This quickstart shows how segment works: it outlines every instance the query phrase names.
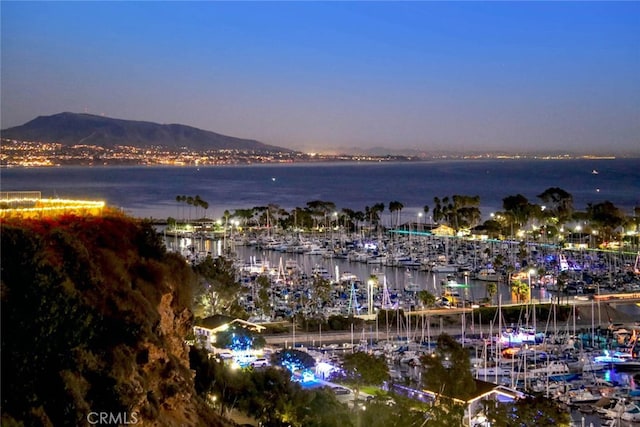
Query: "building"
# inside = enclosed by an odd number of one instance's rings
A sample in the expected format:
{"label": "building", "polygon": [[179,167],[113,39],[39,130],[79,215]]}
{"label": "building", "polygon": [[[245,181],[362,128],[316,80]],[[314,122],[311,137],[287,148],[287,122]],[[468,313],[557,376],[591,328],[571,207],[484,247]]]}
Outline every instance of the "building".
{"label": "building", "polygon": [[220,332],[226,331],[234,327],[239,327],[258,334],[264,331],[266,327],[240,319],[234,319],[230,317],[221,315],[214,315],[201,320],[197,322],[193,329],[196,341],[202,343],[205,348],[209,350],[213,350],[217,341],[217,337]]}

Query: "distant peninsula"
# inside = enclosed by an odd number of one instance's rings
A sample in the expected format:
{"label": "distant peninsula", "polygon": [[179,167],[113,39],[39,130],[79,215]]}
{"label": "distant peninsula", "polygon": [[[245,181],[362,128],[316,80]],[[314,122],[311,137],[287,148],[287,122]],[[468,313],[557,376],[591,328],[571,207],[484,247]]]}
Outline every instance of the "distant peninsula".
{"label": "distant peninsula", "polygon": [[425,150],[407,150],[378,148],[354,150],[350,149],[343,152],[325,152],[305,153],[278,146],[265,144],[256,140],[239,138],[179,124],[160,124],[151,122],[117,119],[96,115],[65,112],[48,116],[40,116],[22,125],[1,130],[0,167],[26,167],[80,165],[97,166],[120,165],[160,165],[193,166],[275,163],[346,161],[373,162],[438,160],[511,159],[533,159],[614,158],[610,156],[564,153],[526,153],[476,152],[460,153]]}
{"label": "distant peninsula", "polygon": [[146,147],[164,147],[170,149],[185,149],[201,151],[214,150],[248,150],[256,152],[292,152],[288,149],[265,144],[255,140],[238,138],[179,124],[161,124],[143,121],[124,120],[95,115],[64,112],[49,116],[40,116],[20,126],[12,127],[1,131],[2,138],[24,141],[35,141],[47,143],[58,143],[66,147],[76,145],[95,146],[107,149],[119,146]]}

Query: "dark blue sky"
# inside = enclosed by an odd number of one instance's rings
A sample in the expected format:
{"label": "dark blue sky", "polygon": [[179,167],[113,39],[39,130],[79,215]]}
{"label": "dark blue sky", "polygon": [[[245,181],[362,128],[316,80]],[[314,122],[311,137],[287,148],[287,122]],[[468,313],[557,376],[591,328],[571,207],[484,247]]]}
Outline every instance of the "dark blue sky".
{"label": "dark blue sky", "polygon": [[618,153],[628,151],[640,153],[640,2],[149,2],[1,2],[2,128],[19,125],[38,116],[66,111],[95,113],[119,118],[185,124],[222,133],[300,149],[385,146],[402,148],[439,149],[507,150],[558,149]]}

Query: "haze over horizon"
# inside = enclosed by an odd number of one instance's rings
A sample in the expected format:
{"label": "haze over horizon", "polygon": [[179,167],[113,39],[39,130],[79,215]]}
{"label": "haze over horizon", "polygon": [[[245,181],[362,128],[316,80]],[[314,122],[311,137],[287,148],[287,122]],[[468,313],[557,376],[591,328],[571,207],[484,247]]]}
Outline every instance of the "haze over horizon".
{"label": "haze over horizon", "polygon": [[38,116],[68,111],[92,113],[121,119],[180,124],[303,151],[315,151],[344,147],[465,151],[567,151],[609,154],[640,153],[640,2],[126,2],[1,2],[1,129],[21,125]]}

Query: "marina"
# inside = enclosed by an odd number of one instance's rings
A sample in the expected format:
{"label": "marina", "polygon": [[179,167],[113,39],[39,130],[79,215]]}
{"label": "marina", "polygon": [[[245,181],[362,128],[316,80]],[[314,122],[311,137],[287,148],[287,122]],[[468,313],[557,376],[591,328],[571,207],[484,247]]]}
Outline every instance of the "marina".
{"label": "marina", "polygon": [[[491,266],[491,259],[482,255],[488,253],[508,257],[513,253],[508,242],[482,242],[439,236],[409,235],[359,241],[345,236],[310,237],[246,234],[215,240],[206,239],[185,241],[188,256],[226,253],[235,262],[239,279],[249,294],[256,295],[255,281],[258,276],[269,277],[273,312],[256,312],[251,321],[283,321],[301,314],[304,318],[346,316],[370,320],[345,332],[298,330],[294,322],[292,335],[265,336],[272,346],[307,348],[321,362],[330,363],[342,351],[362,350],[385,357],[393,376],[420,392],[421,358],[433,352],[437,336],[446,332],[468,349],[474,378],[519,392],[538,393],[562,403],[572,414],[575,425],[633,426],[638,423],[635,413],[640,395],[637,335],[640,325],[636,302],[640,300],[637,275],[633,272],[638,260],[630,255],[591,251],[573,251],[538,245],[529,252],[529,265],[537,265],[535,271],[525,266],[526,280],[531,286],[531,297],[523,305],[508,284],[509,276]],[[499,311],[491,320],[478,318],[481,309],[497,305],[501,309],[516,306],[520,311],[520,322],[506,322]],[[551,277],[556,277],[564,266],[570,267],[575,290],[560,294]],[[330,293],[322,304],[316,304],[314,291],[318,278],[330,284]],[[396,316],[396,323],[379,325],[377,312],[401,311],[404,316]],[[426,308],[417,296],[422,291],[427,291],[437,297],[433,305]],[[555,319],[558,304],[570,306],[571,314],[561,322]],[[487,274],[496,280],[496,294],[489,296]],[[548,318],[534,318],[541,307],[547,307]],[[166,240],[169,247],[181,240],[169,235]],[[257,307],[247,302],[247,312]]]}

